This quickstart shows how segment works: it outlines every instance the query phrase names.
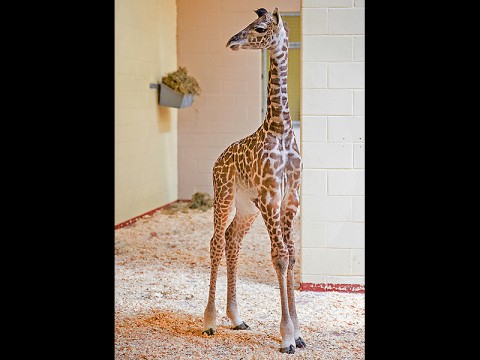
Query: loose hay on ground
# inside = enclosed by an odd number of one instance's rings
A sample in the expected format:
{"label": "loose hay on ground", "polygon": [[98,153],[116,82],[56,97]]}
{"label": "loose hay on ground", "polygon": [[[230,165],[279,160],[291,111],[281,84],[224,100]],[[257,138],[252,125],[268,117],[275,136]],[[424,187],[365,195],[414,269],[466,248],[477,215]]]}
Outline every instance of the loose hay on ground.
{"label": "loose hay on ground", "polygon": [[[292,359],[364,359],[364,294],[296,292],[297,310],[307,349],[297,349],[294,356],[277,352],[281,341],[279,332],[280,310],[280,300],[277,279],[270,260],[270,240],[260,216],[255,222],[243,242],[239,260],[237,291],[240,312],[252,330],[246,331],[233,331],[225,314],[226,300],[226,277],[225,258],[221,264],[217,287],[217,311],[218,331],[212,338],[201,334],[204,308],[207,302],[209,277],[209,242],[213,232],[213,210],[202,211],[188,208],[188,203],[176,203],[170,207],[143,218],[133,225],[115,231],[115,359]],[[299,243],[299,229],[297,220],[294,235]],[[299,281],[299,261],[297,261],[295,282]]]}

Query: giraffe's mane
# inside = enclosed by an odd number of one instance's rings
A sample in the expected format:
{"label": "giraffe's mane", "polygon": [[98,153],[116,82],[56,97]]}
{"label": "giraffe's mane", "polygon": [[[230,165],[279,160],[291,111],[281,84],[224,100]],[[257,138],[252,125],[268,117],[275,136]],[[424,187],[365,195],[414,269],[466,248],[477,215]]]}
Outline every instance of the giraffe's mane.
{"label": "giraffe's mane", "polygon": [[290,30],[287,22],[285,21],[283,21],[283,26],[286,32],[287,37],[289,37],[289,32]]}

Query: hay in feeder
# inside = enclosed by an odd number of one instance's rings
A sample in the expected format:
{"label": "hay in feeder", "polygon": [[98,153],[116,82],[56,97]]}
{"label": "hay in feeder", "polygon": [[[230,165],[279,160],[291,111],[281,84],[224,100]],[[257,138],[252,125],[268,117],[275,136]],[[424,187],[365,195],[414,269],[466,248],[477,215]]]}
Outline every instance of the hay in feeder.
{"label": "hay in feeder", "polygon": [[174,90],[182,94],[191,94],[200,95],[201,89],[196,79],[188,74],[185,67],[180,67],[175,71],[167,74],[166,76],[162,77],[162,83],[168,86]]}

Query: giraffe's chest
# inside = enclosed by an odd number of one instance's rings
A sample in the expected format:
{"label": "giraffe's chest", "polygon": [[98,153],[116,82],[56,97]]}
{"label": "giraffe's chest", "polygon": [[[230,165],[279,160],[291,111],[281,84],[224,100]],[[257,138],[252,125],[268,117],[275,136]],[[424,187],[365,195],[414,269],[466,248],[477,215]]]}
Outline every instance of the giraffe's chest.
{"label": "giraffe's chest", "polygon": [[301,166],[300,155],[293,132],[286,137],[267,137],[262,147],[258,149],[259,153],[258,157],[263,167],[269,167],[277,171],[295,171],[298,167],[299,171]]}
{"label": "giraffe's chest", "polygon": [[259,158],[258,165],[258,172],[263,178],[267,178],[271,176],[278,178],[285,177],[289,179],[293,173],[301,170],[301,159],[299,153],[291,149],[285,149],[280,147],[269,150],[264,150]]}
{"label": "giraffe's chest", "polygon": [[239,179],[244,187],[252,190],[258,189],[258,186],[271,188],[292,185],[300,176],[301,164],[301,160],[295,138],[292,133],[292,136],[279,137],[275,136],[267,136],[262,139],[258,137],[247,138],[239,144],[238,152],[236,156],[236,163],[237,181]]}

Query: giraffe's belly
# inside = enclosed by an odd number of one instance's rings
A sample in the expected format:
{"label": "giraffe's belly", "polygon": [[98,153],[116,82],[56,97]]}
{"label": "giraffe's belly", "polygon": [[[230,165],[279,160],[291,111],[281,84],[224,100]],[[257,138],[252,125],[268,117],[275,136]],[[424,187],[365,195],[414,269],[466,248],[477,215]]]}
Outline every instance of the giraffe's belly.
{"label": "giraffe's belly", "polygon": [[243,180],[236,176],[235,187],[235,206],[238,212],[249,214],[253,214],[259,211],[256,205],[258,196],[257,189],[250,185],[249,187]]}

